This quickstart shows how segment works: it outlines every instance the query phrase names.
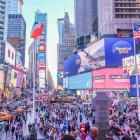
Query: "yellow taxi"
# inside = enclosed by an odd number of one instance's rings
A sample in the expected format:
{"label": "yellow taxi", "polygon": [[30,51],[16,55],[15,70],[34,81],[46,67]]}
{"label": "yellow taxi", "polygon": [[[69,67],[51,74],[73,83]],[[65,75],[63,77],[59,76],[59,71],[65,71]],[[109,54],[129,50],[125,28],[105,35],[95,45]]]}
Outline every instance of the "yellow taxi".
{"label": "yellow taxi", "polygon": [[0,119],[7,121],[13,119],[14,115],[7,112],[0,112]]}

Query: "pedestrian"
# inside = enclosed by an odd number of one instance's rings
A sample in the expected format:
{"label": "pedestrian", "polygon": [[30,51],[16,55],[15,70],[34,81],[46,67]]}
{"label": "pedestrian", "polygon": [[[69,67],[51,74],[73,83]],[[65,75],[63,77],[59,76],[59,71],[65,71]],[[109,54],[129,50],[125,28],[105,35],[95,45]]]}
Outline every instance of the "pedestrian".
{"label": "pedestrian", "polygon": [[11,129],[12,137],[14,136],[15,128],[15,126],[13,124]]}
{"label": "pedestrian", "polygon": [[10,129],[10,125],[7,123],[5,127],[6,137],[7,135],[7,134]]}
{"label": "pedestrian", "polygon": [[121,140],[132,140],[130,136],[128,135],[124,135]]}
{"label": "pedestrian", "polygon": [[106,134],[106,140],[114,140],[113,136],[114,136],[113,132],[112,131],[108,131]]}
{"label": "pedestrian", "polygon": [[20,129],[18,131],[18,140],[22,140],[23,138],[23,131],[24,130]]}
{"label": "pedestrian", "polygon": [[70,135],[66,135],[60,140],[75,140],[75,138]]}
{"label": "pedestrian", "polygon": [[17,130],[16,128],[15,133],[16,140],[18,140],[18,128]]}
{"label": "pedestrian", "polygon": [[89,136],[86,137],[86,140],[95,140],[95,139],[98,135],[98,128],[96,127],[92,127],[90,130]]}
{"label": "pedestrian", "polygon": [[30,122],[28,125],[28,129],[29,133],[30,133],[32,125]]}

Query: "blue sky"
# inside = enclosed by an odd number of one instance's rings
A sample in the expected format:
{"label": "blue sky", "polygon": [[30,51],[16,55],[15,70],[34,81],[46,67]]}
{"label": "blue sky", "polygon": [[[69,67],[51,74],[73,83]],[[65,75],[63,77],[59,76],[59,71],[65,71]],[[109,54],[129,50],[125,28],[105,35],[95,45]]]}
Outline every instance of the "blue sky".
{"label": "blue sky", "polygon": [[[57,48],[58,38],[57,23],[57,19],[59,18],[63,18],[64,16],[64,10],[69,13],[70,19],[71,22],[74,23],[74,0],[24,0],[23,13],[27,25],[26,28],[26,53],[27,55],[28,51],[28,48],[30,45],[32,41],[32,39],[30,39],[30,34],[34,20],[35,12],[36,10],[40,10],[42,12],[46,12],[48,15],[48,37],[47,41],[48,53],[48,62],[49,68],[54,79],[54,80],[56,84],[57,66]],[[28,65],[28,56],[26,55],[26,66]]]}

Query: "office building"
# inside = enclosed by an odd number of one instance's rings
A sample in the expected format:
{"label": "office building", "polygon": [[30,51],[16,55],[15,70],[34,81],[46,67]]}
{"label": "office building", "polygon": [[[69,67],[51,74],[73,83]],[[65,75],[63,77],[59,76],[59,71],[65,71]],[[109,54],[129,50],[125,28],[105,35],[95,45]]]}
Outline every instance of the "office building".
{"label": "office building", "polygon": [[8,19],[8,26],[7,39],[8,41],[15,49],[21,53],[21,59],[24,66],[25,60],[25,54],[26,38],[26,23],[22,15],[23,14],[9,14]]}
{"label": "office building", "polygon": [[6,0],[6,8],[5,21],[4,36],[5,41],[7,38],[8,23],[8,18],[9,14],[22,14],[22,10],[23,0]]}
{"label": "office building", "polygon": [[[66,59],[73,53],[75,45],[75,27],[71,22],[70,24],[69,16],[67,12],[65,12],[64,20],[63,18],[57,20],[58,28],[59,42],[57,46],[57,62],[58,72],[63,71],[63,63],[65,59]],[[58,80],[58,85],[63,85],[63,79]]]}
{"label": "office building", "polygon": [[96,20],[97,22],[97,0],[75,0],[74,6],[75,14],[75,22],[76,34],[76,38],[81,37],[79,36],[84,36],[88,35],[93,34],[93,24]]}
{"label": "office building", "polygon": [[106,34],[116,34],[122,37],[127,37],[131,36],[132,32],[132,27],[133,23],[140,23],[140,0],[106,0],[108,1],[102,0],[98,0],[98,33],[99,37]]}
{"label": "office building", "polygon": [[47,13],[42,13],[41,11],[37,10],[35,14],[35,21],[37,21],[39,23],[43,23],[44,27],[44,29],[42,35],[43,36],[38,37],[36,41],[37,51],[37,55],[36,53],[37,57],[36,66],[37,66],[36,68],[36,72],[38,76],[37,79],[38,77],[38,88],[48,88],[48,67],[47,52]]}
{"label": "office building", "polygon": [[4,38],[4,30],[5,18],[6,4],[6,0],[0,0],[0,40],[1,42]]}

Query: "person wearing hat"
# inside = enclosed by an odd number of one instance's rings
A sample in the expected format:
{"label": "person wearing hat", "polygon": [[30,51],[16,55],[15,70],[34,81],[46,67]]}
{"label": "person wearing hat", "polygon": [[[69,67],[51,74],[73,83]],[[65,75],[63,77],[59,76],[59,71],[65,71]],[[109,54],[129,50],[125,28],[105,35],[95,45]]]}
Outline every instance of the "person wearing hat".
{"label": "person wearing hat", "polygon": [[106,140],[114,140],[113,136],[114,136],[113,132],[112,131],[108,131],[106,134]]}

